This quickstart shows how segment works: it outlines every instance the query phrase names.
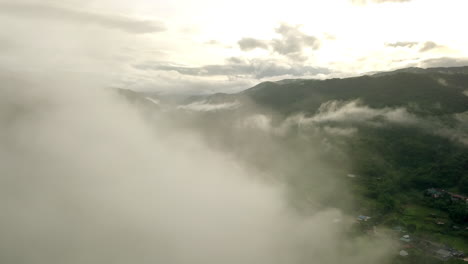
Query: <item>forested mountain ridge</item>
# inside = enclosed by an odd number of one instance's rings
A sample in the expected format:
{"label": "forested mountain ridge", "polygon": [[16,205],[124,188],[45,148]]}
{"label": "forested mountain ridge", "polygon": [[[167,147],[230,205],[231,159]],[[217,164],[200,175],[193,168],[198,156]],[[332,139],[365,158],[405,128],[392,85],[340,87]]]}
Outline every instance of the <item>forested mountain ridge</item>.
{"label": "forested mountain ridge", "polygon": [[[291,120],[302,120],[297,125],[296,131],[301,137],[320,134],[328,144],[345,153],[349,160],[342,163],[351,164],[349,170],[354,175],[360,175],[354,182],[358,184],[359,196],[363,197],[363,203],[374,214],[390,215],[412,204],[419,204],[424,190],[431,188],[447,189],[468,196],[468,67],[456,67],[454,68],[431,68],[427,69],[411,68],[350,78],[321,80],[293,79],[262,83],[236,94],[217,94],[206,97],[198,97],[194,100],[200,104],[213,105],[225,105],[229,103],[238,102],[241,106],[235,109],[219,110],[207,113],[210,119],[221,116],[232,118],[230,113],[241,111],[242,107],[254,105],[259,106],[258,111],[274,118],[280,115],[278,123],[291,123]],[[338,159],[337,151],[329,155]],[[308,148],[318,148],[310,142],[304,144],[311,144]],[[294,132],[287,137],[295,137]],[[446,210],[450,206],[443,206]]]}
{"label": "forested mountain ridge", "polygon": [[262,105],[287,113],[291,113],[299,111],[313,113],[325,102],[331,100],[348,100],[361,99],[365,104],[375,108],[405,106],[416,112],[435,114],[445,114],[468,111],[468,96],[463,94],[468,88],[468,74],[421,73],[395,72],[397,73],[378,76],[365,76],[341,79],[317,80],[297,80],[286,82],[270,82],[262,83],[241,93],[247,96]]}
{"label": "forested mountain ridge", "polygon": [[[316,203],[341,209],[350,214],[364,214],[372,217],[371,224],[384,228],[403,227],[409,230],[411,236],[422,237],[431,241],[446,244],[461,250],[468,251],[468,211],[462,203],[453,200],[453,195],[468,196],[468,80],[467,67],[460,68],[408,69],[351,78],[320,80],[293,79],[274,82],[264,82],[236,94],[219,94],[192,96],[171,106],[161,99],[161,106],[157,106],[143,94],[120,92],[134,100],[183,120],[183,126],[195,127],[198,134],[204,136],[210,145],[228,151],[247,164],[283,176],[289,188],[292,201],[302,210],[307,210],[310,198],[325,186],[333,189],[328,195],[321,195]],[[438,200],[427,195],[428,190],[449,194]],[[325,164],[328,169],[317,168],[317,157]],[[425,257],[417,258],[406,263],[437,263],[433,262],[419,262]],[[252,148],[252,143],[262,147]],[[419,254],[417,249],[410,254]]]}

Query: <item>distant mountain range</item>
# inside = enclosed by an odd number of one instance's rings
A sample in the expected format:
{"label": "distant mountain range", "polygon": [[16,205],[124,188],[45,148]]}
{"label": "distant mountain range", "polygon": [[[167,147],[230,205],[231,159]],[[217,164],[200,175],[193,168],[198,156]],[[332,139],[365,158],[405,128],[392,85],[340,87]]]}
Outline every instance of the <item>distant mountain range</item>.
{"label": "distant mountain range", "polygon": [[441,67],[429,68],[423,69],[425,68],[412,67],[400,69],[394,71],[384,72],[380,72],[372,74],[372,76],[377,76],[375,77],[386,75],[390,75],[404,72],[409,73],[424,74],[431,73],[452,74],[468,74],[468,66],[464,66],[462,67]]}
{"label": "distant mountain range", "polygon": [[188,99],[185,103],[191,103],[195,101],[203,101],[207,103],[218,103],[238,101],[243,102],[253,102],[261,106],[286,115],[297,112],[312,113],[316,112],[323,103],[333,100],[346,101],[359,99],[365,104],[375,108],[390,107],[405,107],[410,111],[421,114],[437,115],[458,113],[468,111],[468,67],[454,67],[450,68],[431,68],[427,69],[415,68],[407,68],[389,72],[384,72],[356,77],[339,79],[339,78],[323,80],[303,79],[288,79],[275,82],[263,82],[253,87],[236,94],[224,94],[220,93],[207,96],[194,96]]}
{"label": "distant mountain range", "polygon": [[[145,109],[161,109],[173,120],[179,120],[178,126],[191,128],[211,146],[228,152],[247,164],[285,177],[292,202],[299,208],[307,208],[310,194],[322,192],[315,177],[322,173],[314,161],[318,158],[324,164],[331,164],[321,181],[341,179],[330,185],[349,184],[349,193],[333,193],[319,202],[352,213],[357,213],[345,202],[349,199],[354,200],[358,210],[367,212],[375,220],[388,227],[392,225],[413,226],[419,233],[431,239],[443,233],[447,242],[460,241],[456,246],[460,250],[468,249],[466,238],[468,234],[468,210],[465,204],[445,203],[423,199],[423,192],[429,188],[438,188],[468,196],[468,67],[448,68],[409,68],[349,78],[321,80],[301,79],[288,79],[275,82],[264,82],[238,93],[191,96],[181,100],[161,97],[121,90],[120,93]],[[445,217],[446,227],[436,226],[428,222],[427,211]],[[417,216],[407,213],[412,208],[422,208],[425,213]],[[423,254],[410,263],[426,263]],[[452,226],[463,226],[455,230]]]}

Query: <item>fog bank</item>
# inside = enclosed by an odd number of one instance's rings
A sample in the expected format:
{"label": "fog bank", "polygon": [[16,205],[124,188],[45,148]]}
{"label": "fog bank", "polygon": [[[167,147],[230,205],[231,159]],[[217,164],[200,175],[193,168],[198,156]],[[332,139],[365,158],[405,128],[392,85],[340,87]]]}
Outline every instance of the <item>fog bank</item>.
{"label": "fog bank", "polygon": [[50,77],[11,74],[1,77],[4,81],[0,93],[0,209],[2,213],[0,247],[0,262],[5,263],[34,263],[38,264],[71,263],[256,263],[374,263],[386,257],[388,248],[383,240],[370,241],[362,238],[349,238],[346,234],[353,220],[336,209],[323,207],[304,217],[287,204],[283,183],[266,181],[258,175],[268,173],[248,166],[233,156],[207,146],[193,130],[180,128],[169,118],[156,111],[148,120],[138,109],[112,90],[101,89],[100,84],[70,76]]}

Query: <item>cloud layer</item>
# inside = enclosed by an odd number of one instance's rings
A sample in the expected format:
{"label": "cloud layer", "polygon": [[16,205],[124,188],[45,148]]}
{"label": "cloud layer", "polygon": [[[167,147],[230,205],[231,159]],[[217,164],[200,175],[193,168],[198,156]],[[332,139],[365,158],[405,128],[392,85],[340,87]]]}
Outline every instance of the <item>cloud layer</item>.
{"label": "cloud layer", "polygon": [[199,102],[194,102],[186,105],[182,105],[178,106],[178,109],[196,111],[208,112],[213,111],[228,110],[232,110],[237,108],[241,106],[239,102],[225,103],[214,104],[204,101],[197,101]]}
{"label": "cloud layer", "polygon": [[208,65],[200,67],[192,67],[178,66],[155,62],[150,62],[134,66],[138,69],[142,70],[165,71],[175,71],[182,75],[201,76],[245,76],[260,79],[270,77],[289,75],[292,76],[296,76],[315,75],[330,72],[326,69],[313,67],[296,64],[283,63],[273,60],[262,60],[258,59],[254,60],[246,60],[235,58],[230,58],[226,64],[218,65]]}
{"label": "cloud layer", "polygon": [[[101,89],[86,80],[68,78],[64,76],[49,78],[22,75],[17,78],[1,77],[4,88],[0,90],[0,158],[4,162],[0,169],[0,208],[2,212],[0,247],[0,262],[49,264],[68,263],[166,263],[170,264],[193,263],[271,263],[305,263],[313,260],[328,264],[343,262],[353,264],[378,262],[386,256],[388,245],[377,240],[349,240],[345,232],[352,221],[337,209],[310,206],[314,214],[301,215],[288,205],[282,184],[267,182],[262,172],[221,151],[208,147],[194,130],[182,128],[177,124],[177,118],[156,113],[146,116],[126,100],[109,90]],[[321,190],[326,185],[320,181]],[[339,225],[334,219],[341,219]]]}
{"label": "cloud layer", "polygon": [[0,2],[0,15],[7,16],[17,16],[29,19],[56,20],[63,22],[66,22],[82,24],[90,24],[112,29],[116,29],[124,31],[128,33],[137,34],[161,32],[166,30],[165,26],[160,22],[156,21],[147,21],[134,19],[122,16],[96,13],[75,9],[68,8],[57,5],[47,4],[27,3],[19,3],[15,1]]}

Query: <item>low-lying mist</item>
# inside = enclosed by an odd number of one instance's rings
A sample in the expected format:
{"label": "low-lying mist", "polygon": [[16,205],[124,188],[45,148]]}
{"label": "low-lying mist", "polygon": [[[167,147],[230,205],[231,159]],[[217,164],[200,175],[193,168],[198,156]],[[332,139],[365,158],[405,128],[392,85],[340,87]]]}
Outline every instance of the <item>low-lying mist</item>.
{"label": "low-lying mist", "polygon": [[[144,113],[113,90],[101,89],[100,85],[75,78],[46,78],[25,74],[5,77],[0,92],[0,205],[1,212],[0,263],[60,264],[65,263],[164,263],[168,264],[205,263],[295,264],[300,263],[385,263],[389,258],[389,242],[383,239],[349,235],[355,216],[325,202],[331,198],[350,205],[344,184],[340,184],[335,167],[347,166],[332,160],[327,161],[313,149],[303,147],[300,140],[279,140],[269,133],[268,122],[258,116],[220,128],[208,118],[188,120],[190,116],[179,117],[175,114],[156,111]],[[305,175],[306,181],[289,182],[298,175]],[[305,194],[291,199],[295,191]]]}

